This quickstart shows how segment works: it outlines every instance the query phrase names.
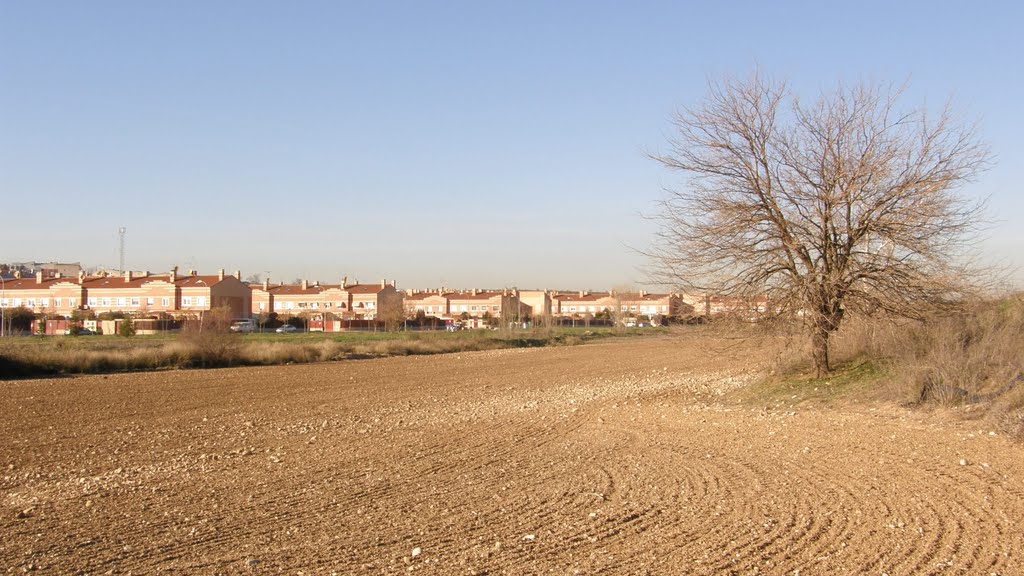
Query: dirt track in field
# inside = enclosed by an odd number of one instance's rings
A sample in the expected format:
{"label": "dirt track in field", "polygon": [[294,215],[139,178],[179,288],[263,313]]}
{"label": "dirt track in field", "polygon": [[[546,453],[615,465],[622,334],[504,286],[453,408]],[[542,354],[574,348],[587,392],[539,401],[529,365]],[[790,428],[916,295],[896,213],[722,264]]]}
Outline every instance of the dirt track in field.
{"label": "dirt track in field", "polygon": [[0,571],[53,573],[364,574],[421,572],[431,574],[1023,574],[1024,564],[1024,447],[965,424],[946,424],[894,408],[767,410],[718,402],[719,394],[749,382],[757,369],[758,351],[707,339],[642,339],[564,348],[501,351],[278,367],[101,376],[0,383]]}

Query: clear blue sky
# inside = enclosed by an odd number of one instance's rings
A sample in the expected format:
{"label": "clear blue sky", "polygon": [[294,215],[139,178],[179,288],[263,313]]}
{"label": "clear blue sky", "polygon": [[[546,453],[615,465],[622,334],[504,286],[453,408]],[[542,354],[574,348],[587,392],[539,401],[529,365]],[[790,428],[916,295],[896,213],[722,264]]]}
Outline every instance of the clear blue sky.
{"label": "clear blue sky", "polygon": [[977,119],[999,162],[968,192],[988,196],[999,220],[985,249],[995,257],[1024,269],[1024,182],[1022,9],[1017,2],[699,3],[497,2],[19,2],[0,0],[0,260],[57,260],[118,267],[118,226],[127,226],[127,264],[134,269],[166,270],[175,264],[208,272],[223,268],[285,279],[396,278],[400,288],[437,286],[601,288],[643,281],[643,259],[629,248],[647,246],[654,226],[641,217],[677,178],[643,155],[663,148],[673,110],[701,102],[708,78],[747,74],[756,66],[810,95],[841,80],[910,81],[909,103],[939,104],[952,96],[965,116]]}

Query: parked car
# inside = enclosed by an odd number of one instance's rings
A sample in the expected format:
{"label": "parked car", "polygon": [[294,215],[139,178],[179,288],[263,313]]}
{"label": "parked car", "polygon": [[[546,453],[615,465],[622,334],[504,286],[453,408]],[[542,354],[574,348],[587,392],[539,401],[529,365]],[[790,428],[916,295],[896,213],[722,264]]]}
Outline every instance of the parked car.
{"label": "parked car", "polygon": [[251,333],[256,331],[256,324],[255,320],[247,319],[240,319],[233,321],[229,329],[233,332],[246,333]]}
{"label": "parked car", "polygon": [[294,325],[286,324],[276,329],[276,333],[293,333],[299,331]]}

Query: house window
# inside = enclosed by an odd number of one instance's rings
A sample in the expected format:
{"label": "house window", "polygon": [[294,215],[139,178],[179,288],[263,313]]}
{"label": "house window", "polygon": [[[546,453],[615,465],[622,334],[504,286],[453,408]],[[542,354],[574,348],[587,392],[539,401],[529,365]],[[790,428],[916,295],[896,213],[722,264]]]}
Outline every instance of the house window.
{"label": "house window", "polygon": [[147,297],[146,300],[146,304],[147,306],[151,306],[154,305],[154,298],[151,297]]}
{"label": "house window", "polygon": [[140,299],[137,297],[132,297],[130,301],[131,302],[131,306],[136,307],[140,306]]}
{"label": "house window", "polygon": [[366,307],[371,309],[375,307],[375,303],[373,302],[368,302],[366,305]]}
{"label": "house window", "polygon": [[56,308],[60,308],[62,305],[62,298],[55,298],[54,301],[54,305]]}
{"label": "house window", "polygon": [[626,305],[622,305],[621,307],[621,311],[624,312],[626,312],[628,308],[628,306]]}
{"label": "house window", "polygon": [[44,299],[40,299],[40,307],[44,308],[48,307],[48,299],[46,298],[42,298]]}
{"label": "house window", "polygon": [[287,302],[285,308],[289,310],[295,309],[294,308],[294,303],[292,302]]}
{"label": "house window", "polygon": [[68,304],[69,308],[75,308],[76,306],[76,299],[74,298],[69,298],[68,300]]}
{"label": "house window", "polygon": [[34,298],[30,298],[32,299],[27,299],[27,307],[32,308],[34,308],[36,303]]}
{"label": "house window", "polygon": [[111,298],[104,297],[106,298],[100,298],[100,305],[104,307],[110,307],[111,305]]}
{"label": "house window", "polygon": [[169,307],[170,305],[170,299],[167,297],[163,297],[161,300],[161,305],[164,307]]}
{"label": "house window", "polygon": [[206,305],[206,300],[207,300],[205,296],[199,296],[197,297],[196,298],[196,305],[200,307],[205,307]]}
{"label": "house window", "polygon": [[183,296],[182,299],[182,306],[192,306],[192,297],[190,296]]}
{"label": "house window", "polygon": [[93,307],[97,306],[97,298],[91,297],[89,298],[88,299],[88,306]]}
{"label": "house window", "polygon": [[572,306],[569,308],[570,312],[576,312],[576,307],[574,306]]}
{"label": "house window", "polygon": [[477,307],[476,305],[472,305],[471,307],[470,305],[470,310],[473,311],[477,311]]}
{"label": "house window", "polygon": [[14,298],[13,301],[13,307],[20,307],[22,304],[22,299],[20,298]]}
{"label": "house window", "polygon": [[264,309],[264,303],[260,302],[259,304],[258,302],[258,310],[263,311]]}
{"label": "house window", "polygon": [[4,299],[0,299],[0,307],[6,308],[7,306],[8,308],[8,301],[5,297]]}
{"label": "house window", "polygon": [[117,297],[116,302],[118,307],[124,307],[127,300],[123,297]]}
{"label": "house window", "polygon": [[492,311],[497,311],[499,310],[499,306],[497,305],[492,305]]}

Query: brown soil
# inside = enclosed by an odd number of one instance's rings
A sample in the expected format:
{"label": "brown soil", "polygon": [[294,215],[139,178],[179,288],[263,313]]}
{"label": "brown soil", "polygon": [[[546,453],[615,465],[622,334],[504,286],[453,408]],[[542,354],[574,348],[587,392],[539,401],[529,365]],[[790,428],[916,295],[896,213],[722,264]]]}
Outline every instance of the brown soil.
{"label": "brown soil", "polygon": [[765,409],[721,402],[720,395],[753,379],[760,355],[755,346],[734,347],[707,338],[615,341],[570,348],[498,351],[291,366],[113,375],[0,383],[0,570],[63,573],[248,573],[361,574],[421,572],[436,574],[1024,574],[1024,448],[997,434],[889,407]]}

